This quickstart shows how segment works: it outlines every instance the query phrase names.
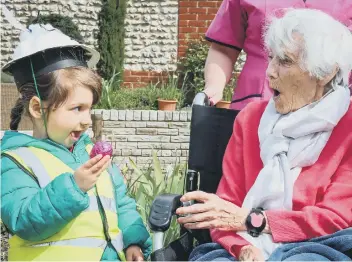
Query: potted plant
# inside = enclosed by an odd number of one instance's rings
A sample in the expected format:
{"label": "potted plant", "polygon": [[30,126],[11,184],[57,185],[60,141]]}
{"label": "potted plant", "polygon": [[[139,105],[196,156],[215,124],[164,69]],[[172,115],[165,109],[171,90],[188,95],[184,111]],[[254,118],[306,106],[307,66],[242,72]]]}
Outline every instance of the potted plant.
{"label": "potted plant", "polygon": [[234,72],[234,75],[230,83],[225,86],[223,93],[223,99],[216,104],[216,107],[219,108],[224,108],[229,109],[231,104],[232,99],[234,90],[235,90],[237,82],[237,78],[238,78],[239,74],[238,72]]}
{"label": "potted plant", "polygon": [[175,111],[176,109],[177,104],[178,100],[176,99],[176,95],[177,97],[175,90],[177,89],[163,88],[160,93],[158,100],[157,98],[158,104],[158,109],[164,111]]}
{"label": "potted plant", "polygon": [[182,106],[184,94],[180,88],[178,88],[178,80],[177,76],[171,76],[173,77],[169,77],[167,83],[161,85],[159,92],[157,102],[158,100],[158,108],[159,110],[168,111],[175,111],[176,109],[177,103]]}
{"label": "potted plant", "polygon": [[217,108],[224,108],[229,109],[231,104],[233,92],[233,87],[229,85],[227,85],[224,90],[223,93],[223,99],[219,101],[216,105]]}

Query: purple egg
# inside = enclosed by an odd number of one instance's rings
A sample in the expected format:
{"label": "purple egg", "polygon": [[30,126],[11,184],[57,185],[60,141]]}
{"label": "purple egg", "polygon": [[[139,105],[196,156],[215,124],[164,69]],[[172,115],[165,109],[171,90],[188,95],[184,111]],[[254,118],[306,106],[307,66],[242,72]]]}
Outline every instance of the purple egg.
{"label": "purple egg", "polygon": [[112,157],[113,151],[112,145],[111,144],[107,142],[99,141],[100,142],[96,142],[90,154],[90,158],[96,157],[94,156],[101,154],[104,158],[104,156],[108,155],[111,157]]}

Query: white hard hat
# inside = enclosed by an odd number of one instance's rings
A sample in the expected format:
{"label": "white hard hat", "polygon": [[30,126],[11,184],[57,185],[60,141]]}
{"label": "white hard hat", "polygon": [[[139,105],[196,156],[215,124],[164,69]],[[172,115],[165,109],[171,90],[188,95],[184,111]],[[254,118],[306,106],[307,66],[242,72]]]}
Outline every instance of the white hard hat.
{"label": "white hard hat", "polygon": [[35,76],[51,72],[59,69],[76,66],[86,66],[91,68],[96,66],[100,57],[99,53],[95,50],[74,40],[49,24],[33,24],[28,27],[28,29],[22,31],[20,37],[20,41],[18,45],[15,49],[11,61],[6,64],[1,70],[14,76],[16,84],[18,86],[33,78],[31,66],[33,66]]}

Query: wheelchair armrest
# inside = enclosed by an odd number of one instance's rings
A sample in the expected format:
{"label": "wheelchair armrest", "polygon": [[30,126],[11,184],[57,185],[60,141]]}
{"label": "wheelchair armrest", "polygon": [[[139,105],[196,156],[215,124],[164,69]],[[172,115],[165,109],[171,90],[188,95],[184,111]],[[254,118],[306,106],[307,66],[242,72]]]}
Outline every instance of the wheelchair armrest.
{"label": "wheelchair armrest", "polygon": [[165,232],[170,226],[171,220],[172,222],[172,217],[175,213],[176,209],[182,205],[180,201],[181,195],[173,194],[164,194],[156,197],[152,204],[151,209],[148,220],[149,224],[151,230],[155,232]]}
{"label": "wheelchair armrest", "polygon": [[200,92],[196,94],[193,101],[193,105],[210,106],[210,101],[207,95],[204,92]]}

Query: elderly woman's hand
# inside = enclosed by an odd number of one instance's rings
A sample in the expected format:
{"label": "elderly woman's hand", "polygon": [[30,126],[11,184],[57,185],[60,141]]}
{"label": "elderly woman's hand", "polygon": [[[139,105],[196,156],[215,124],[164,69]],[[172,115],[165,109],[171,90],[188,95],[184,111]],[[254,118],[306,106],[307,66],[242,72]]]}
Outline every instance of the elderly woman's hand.
{"label": "elderly woman's hand", "polygon": [[245,220],[249,212],[245,209],[239,207],[232,203],[222,199],[216,195],[207,193],[200,191],[194,191],[185,194],[181,199],[182,202],[194,200],[194,201],[199,202],[191,206],[178,208],[175,213],[183,217],[178,217],[178,222],[188,229],[217,229],[229,231],[246,231]]}
{"label": "elderly woman's hand", "polygon": [[264,257],[261,250],[251,245],[243,246],[239,254],[239,261],[265,261]]}

